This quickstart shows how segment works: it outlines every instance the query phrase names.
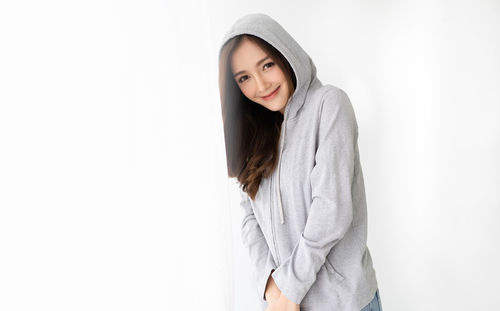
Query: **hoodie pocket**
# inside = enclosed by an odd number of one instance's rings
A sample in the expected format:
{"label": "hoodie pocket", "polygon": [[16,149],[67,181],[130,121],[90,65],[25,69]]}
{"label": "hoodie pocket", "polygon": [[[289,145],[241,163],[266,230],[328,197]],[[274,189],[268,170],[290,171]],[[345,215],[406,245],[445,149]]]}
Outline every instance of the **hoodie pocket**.
{"label": "hoodie pocket", "polygon": [[328,256],[325,261],[325,265],[326,267],[328,272],[334,275],[339,281],[343,281],[345,279],[343,275],[342,274],[338,272],[338,270],[334,268],[334,267],[330,262],[328,258]]}

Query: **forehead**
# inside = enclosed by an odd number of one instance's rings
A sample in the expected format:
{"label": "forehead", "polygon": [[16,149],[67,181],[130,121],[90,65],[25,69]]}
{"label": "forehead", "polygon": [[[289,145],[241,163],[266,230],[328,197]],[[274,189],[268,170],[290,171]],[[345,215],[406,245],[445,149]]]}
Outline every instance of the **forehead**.
{"label": "forehead", "polygon": [[243,38],[238,47],[234,51],[232,57],[231,63],[232,71],[234,72],[242,70],[248,70],[253,69],[257,62],[266,56],[267,54],[260,46],[253,42],[245,38]]}

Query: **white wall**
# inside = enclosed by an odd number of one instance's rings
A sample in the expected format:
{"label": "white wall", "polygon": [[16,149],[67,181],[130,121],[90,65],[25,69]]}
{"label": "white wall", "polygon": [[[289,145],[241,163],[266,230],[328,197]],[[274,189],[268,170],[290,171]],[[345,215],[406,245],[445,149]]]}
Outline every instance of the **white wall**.
{"label": "white wall", "polygon": [[369,218],[368,242],[377,272],[384,310],[494,310],[500,259],[499,243],[500,167],[500,93],[500,3],[496,1],[329,1],[301,2],[279,1],[105,1],[74,2],[54,1],[0,2],[0,310],[257,310],[257,297],[248,272],[248,259],[239,239],[240,214],[235,183],[227,178],[217,82],[217,51],[224,32],[240,15],[260,11],[275,17],[314,58],[321,82],[337,85],[348,93],[354,105],[360,130],[359,145],[366,186]]}
{"label": "white wall", "polygon": [[210,35],[208,9],[200,2],[130,1],[1,1],[0,10],[0,310],[52,310],[228,310],[229,258],[230,226],[219,108],[217,104],[216,75]]}

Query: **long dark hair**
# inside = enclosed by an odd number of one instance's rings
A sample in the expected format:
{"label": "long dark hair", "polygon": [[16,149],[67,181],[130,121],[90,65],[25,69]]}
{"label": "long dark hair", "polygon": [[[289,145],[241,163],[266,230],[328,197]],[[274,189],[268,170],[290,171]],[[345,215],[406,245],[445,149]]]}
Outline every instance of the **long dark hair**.
{"label": "long dark hair", "polygon": [[248,34],[243,34],[234,37],[226,42],[222,48],[219,61],[219,86],[224,132],[228,177],[236,177],[243,189],[254,200],[262,178],[270,176],[276,166],[278,159],[278,145],[283,115],[278,111],[272,111],[248,99],[241,91],[233,78],[231,67],[231,61],[234,50],[238,47],[243,38],[247,38],[261,47],[275,62],[292,83],[295,91],[296,85],[296,77],[288,61],[279,51],[267,42],[256,36]]}

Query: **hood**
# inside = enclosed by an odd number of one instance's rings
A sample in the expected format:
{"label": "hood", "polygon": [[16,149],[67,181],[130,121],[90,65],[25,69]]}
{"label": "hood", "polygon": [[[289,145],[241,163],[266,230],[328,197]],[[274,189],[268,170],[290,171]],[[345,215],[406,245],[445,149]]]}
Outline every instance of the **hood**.
{"label": "hood", "polygon": [[285,108],[284,119],[285,124],[287,120],[295,117],[304,103],[309,88],[314,82],[321,85],[321,83],[316,76],[316,68],[311,58],[306,52],[288,32],[276,21],[268,15],[261,13],[248,14],[236,20],[224,37],[220,46],[219,56],[224,45],[229,40],[237,35],[246,34],[257,36],[266,41],[279,51],[287,60],[290,64],[296,76],[296,87]]}

